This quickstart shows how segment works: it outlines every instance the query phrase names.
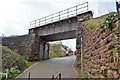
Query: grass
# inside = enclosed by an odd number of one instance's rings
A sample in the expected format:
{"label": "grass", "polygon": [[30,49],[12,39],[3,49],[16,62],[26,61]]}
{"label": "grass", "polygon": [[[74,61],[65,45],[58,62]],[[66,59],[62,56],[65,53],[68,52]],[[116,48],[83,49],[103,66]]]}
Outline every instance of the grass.
{"label": "grass", "polygon": [[49,51],[49,58],[60,58],[62,56],[58,55],[58,52],[56,51]]}
{"label": "grass", "polygon": [[86,70],[79,67],[80,68],[76,68],[78,74],[80,78],[84,79],[82,80],[87,80],[89,77],[88,72]]}
{"label": "grass", "polygon": [[26,61],[27,63],[28,68],[32,66],[34,64],[38,62],[36,61]]}
{"label": "grass", "polygon": [[81,73],[82,78],[88,78],[89,76],[88,77],[88,72],[86,70],[82,70]]}

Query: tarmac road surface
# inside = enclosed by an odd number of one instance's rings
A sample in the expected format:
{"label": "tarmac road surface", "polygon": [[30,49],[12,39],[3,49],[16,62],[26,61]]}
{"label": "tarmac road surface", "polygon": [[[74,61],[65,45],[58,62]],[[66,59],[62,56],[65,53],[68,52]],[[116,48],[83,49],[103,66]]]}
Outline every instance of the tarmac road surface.
{"label": "tarmac road surface", "polygon": [[56,75],[60,72],[62,74],[62,78],[75,78],[75,73],[72,66],[75,61],[75,56],[70,56],[66,57],[60,58],[55,58],[47,60],[41,61],[35,64],[31,67],[26,70],[16,78],[28,78],[29,73],[30,71],[30,78],[50,78],[53,76],[51,75]]}

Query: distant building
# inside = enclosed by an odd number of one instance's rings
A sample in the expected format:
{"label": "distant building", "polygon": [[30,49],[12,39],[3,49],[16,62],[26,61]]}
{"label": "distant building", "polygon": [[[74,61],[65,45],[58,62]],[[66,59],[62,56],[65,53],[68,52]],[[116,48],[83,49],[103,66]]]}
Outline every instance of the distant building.
{"label": "distant building", "polygon": [[57,51],[59,56],[66,56],[66,51],[62,46],[62,42],[60,41],[53,41],[55,42],[50,42],[50,51]]}

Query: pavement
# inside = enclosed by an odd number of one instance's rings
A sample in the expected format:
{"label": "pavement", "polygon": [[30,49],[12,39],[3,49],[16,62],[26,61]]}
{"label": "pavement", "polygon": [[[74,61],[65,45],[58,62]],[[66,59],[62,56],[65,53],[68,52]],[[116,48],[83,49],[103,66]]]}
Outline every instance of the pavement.
{"label": "pavement", "polygon": [[21,74],[16,78],[28,78],[29,73],[30,71],[30,78],[50,78],[53,76],[51,75],[56,75],[60,72],[62,74],[62,78],[76,78],[75,72],[73,68],[73,64],[74,64],[76,58],[74,57],[76,56],[69,56],[67,57],[59,58],[55,58],[51,59],[38,62],[29,68],[25,70],[22,74]]}

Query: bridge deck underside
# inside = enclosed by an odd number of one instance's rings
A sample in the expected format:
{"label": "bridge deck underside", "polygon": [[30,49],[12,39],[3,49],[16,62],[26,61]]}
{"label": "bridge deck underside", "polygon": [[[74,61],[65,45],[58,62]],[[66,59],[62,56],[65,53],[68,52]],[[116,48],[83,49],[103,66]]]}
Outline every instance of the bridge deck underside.
{"label": "bridge deck underside", "polygon": [[60,40],[71,39],[76,38],[76,30],[72,30],[74,31],[69,31],[55,34],[53,34],[45,36],[41,36],[42,39],[46,41],[55,41]]}

